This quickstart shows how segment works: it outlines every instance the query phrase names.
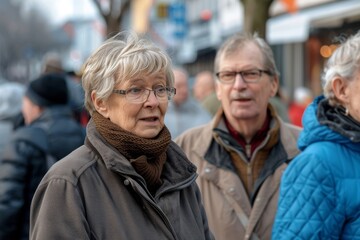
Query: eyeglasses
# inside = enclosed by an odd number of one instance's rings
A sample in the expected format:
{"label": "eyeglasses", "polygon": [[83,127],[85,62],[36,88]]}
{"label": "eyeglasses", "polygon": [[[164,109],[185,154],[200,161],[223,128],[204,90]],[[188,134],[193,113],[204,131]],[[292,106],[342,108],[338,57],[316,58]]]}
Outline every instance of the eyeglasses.
{"label": "eyeglasses", "polygon": [[113,90],[113,94],[114,93],[122,95],[125,95],[125,97],[129,102],[138,103],[144,103],[148,98],[150,94],[150,92],[154,92],[154,93],[157,98],[159,102],[166,102],[171,100],[176,93],[176,89],[175,88],[163,87],[158,87],[154,90],[145,88],[138,87],[134,87],[124,90]]}
{"label": "eyeglasses", "polygon": [[216,73],[216,75],[219,81],[225,84],[230,84],[234,83],[237,75],[240,74],[240,75],[245,83],[257,83],[260,79],[263,73],[268,74],[266,75],[272,76],[272,74],[270,71],[266,70],[256,69],[252,69],[254,70],[248,70],[236,72],[237,71],[225,71]]}

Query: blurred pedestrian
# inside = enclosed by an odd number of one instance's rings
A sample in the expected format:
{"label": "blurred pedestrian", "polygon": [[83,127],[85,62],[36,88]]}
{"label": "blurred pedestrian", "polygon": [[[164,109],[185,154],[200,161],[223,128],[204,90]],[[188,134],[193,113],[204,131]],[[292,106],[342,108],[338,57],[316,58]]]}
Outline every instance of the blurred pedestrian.
{"label": "blurred pedestrian", "polygon": [[173,69],[175,81],[176,94],[174,97],[173,101],[169,103],[168,111],[165,117],[165,123],[169,130],[173,139],[175,138],[186,130],[191,128],[197,126],[207,123],[211,120],[211,115],[201,106],[199,102],[194,99],[191,95],[189,88],[188,81],[189,76],[187,71],[183,68],[179,67],[174,67]]}
{"label": "blurred pedestrian", "polygon": [[193,88],[193,94],[195,98],[196,99],[200,102],[203,108],[204,108],[213,116],[215,115],[220,105],[220,101],[218,99],[216,95],[215,87],[216,87],[213,73],[209,71],[202,71],[195,75],[195,82]]}
{"label": "blurred pedestrian", "polygon": [[48,169],[48,156],[50,156],[55,160],[61,159],[76,148],[83,144],[84,140],[81,126],[72,118],[71,111],[67,105],[68,95],[65,78],[61,75],[50,74],[44,75],[30,82],[23,97],[22,110],[25,122],[25,126],[19,128],[13,133],[12,137],[6,145],[0,158],[0,239],[9,239],[13,240],[29,238],[30,203],[36,188],[44,175]]}
{"label": "blurred pedestrian", "polygon": [[84,127],[84,131],[90,119],[90,115],[86,109],[84,105],[84,91],[82,87],[81,79],[82,77],[82,72],[80,71],[76,71],[72,70],[67,72],[68,86],[70,90],[70,99],[72,99],[71,103],[70,101],[70,106],[73,111],[74,115],[74,118]]}
{"label": "blurred pedestrian", "polygon": [[324,70],[323,81],[323,95],[316,98],[307,108],[303,117],[304,129],[301,133],[298,141],[298,145],[302,151],[292,162],[284,173],[280,189],[279,204],[273,231],[273,239],[346,239],[351,240],[360,239],[360,94],[360,31],[340,45],[329,59]]}
{"label": "blurred pedestrian", "polygon": [[290,122],[289,116],[288,113],[288,105],[286,100],[282,93],[282,91],[280,87],[274,97],[270,98],[269,102],[271,103],[271,104],[275,109],[280,118],[285,122]]}
{"label": "blurred pedestrian", "polygon": [[60,55],[55,52],[49,52],[43,57],[42,68],[42,73],[44,74],[53,73],[62,74],[65,76],[69,94],[69,99],[68,103],[73,113],[74,118],[84,127],[84,132],[89,117],[86,113],[84,106],[84,92],[81,83],[81,74],[73,70],[67,71],[64,69],[62,61]]}
{"label": "blurred pedestrian", "polygon": [[288,110],[289,114],[289,118],[291,123],[300,127],[303,127],[302,122],[302,117],[305,110],[308,105],[312,102],[313,98],[311,91],[308,88],[304,87],[298,87],[295,89],[294,96],[294,101],[290,103]]}
{"label": "blurred pedestrian", "polygon": [[59,54],[55,52],[47,52],[43,57],[42,61],[41,72],[44,74],[52,73],[63,74],[64,72],[62,61],[62,60]]}
{"label": "blurred pedestrian", "polygon": [[197,167],[198,176],[197,181],[201,191],[211,231],[214,233],[215,239],[224,240],[253,239],[270,239],[272,226],[277,204],[278,190],[282,173],[289,163],[299,152],[296,143],[300,128],[283,122],[269,103],[269,99],[275,95],[279,84],[278,73],[271,49],[265,41],[258,37],[245,34],[236,34],[231,37],[221,46],[216,55],[215,62],[215,70],[217,77],[217,95],[221,102],[221,108],[209,124],[191,130],[179,136],[176,141],[184,150],[188,157]]}
{"label": "blurred pedestrian", "polygon": [[5,145],[11,137],[12,133],[17,126],[17,122],[21,115],[22,101],[23,95],[25,90],[25,86],[19,83],[11,82],[0,83],[0,144],[0,156]]}
{"label": "blurred pedestrian", "polygon": [[103,43],[87,60],[84,67],[83,80],[86,107],[91,114],[91,119],[87,126],[87,137],[84,145],[52,167],[40,184],[33,199],[31,217],[31,239],[165,239],[189,239],[198,240],[211,238],[199,191],[195,181],[196,177],[195,166],[189,162],[184,153],[171,139],[170,133],[164,123],[164,117],[169,102],[175,93],[170,59],[166,53],[144,38],[140,38],[133,34],[119,34]]}

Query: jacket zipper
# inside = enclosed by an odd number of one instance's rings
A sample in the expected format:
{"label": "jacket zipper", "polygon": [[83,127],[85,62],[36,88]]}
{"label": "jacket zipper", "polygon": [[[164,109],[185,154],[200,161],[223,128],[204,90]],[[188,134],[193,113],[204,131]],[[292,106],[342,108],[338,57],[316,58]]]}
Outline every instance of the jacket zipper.
{"label": "jacket zipper", "polygon": [[174,230],[170,222],[162,210],[155,204],[153,199],[148,199],[148,197],[143,195],[140,191],[139,192],[136,186],[134,186],[134,185],[130,179],[129,180],[135,192],[143,198],[148,203],[153,207],[163,221],[167,228],[169,229],[173,236],[175,240],[177,240],[178,239]]}

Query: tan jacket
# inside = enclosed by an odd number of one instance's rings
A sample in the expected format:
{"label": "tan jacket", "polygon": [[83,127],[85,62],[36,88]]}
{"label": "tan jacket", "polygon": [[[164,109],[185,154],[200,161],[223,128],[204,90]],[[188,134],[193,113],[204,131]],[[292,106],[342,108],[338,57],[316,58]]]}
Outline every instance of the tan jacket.
{"label": "tan jacket", "polygon": [[[295,157],[299,152],[296,142],[301,129],[292,125],[287,124],[281,121],[278,117],[274,116],[272,121],[279,121],[280,125],[280,142],[274,146],[267,157],[265,166],[258,179],[255,183],[255,195],[250,199],[232,163],[228,152],[224,149],[231,149],[238,153],[243,158],[243,153],[225,139],[223,139],[213,130],[215,126],[221,128],[221,122],[219,118],[223,115],[219,113],[209,124],[190,130],[179,136],[175,141],[184,150],[188,157],[197,167],[197,171],[199,175],[197,182],[200,188],[210,228],[212,232],[217,240],[262,239],[270,239],[274,217],[277,207],[279,184],[281,176],[289,161]],[[214,141],[214,136],[222,141]],[[268,135],[265,141],[269,139]]]}

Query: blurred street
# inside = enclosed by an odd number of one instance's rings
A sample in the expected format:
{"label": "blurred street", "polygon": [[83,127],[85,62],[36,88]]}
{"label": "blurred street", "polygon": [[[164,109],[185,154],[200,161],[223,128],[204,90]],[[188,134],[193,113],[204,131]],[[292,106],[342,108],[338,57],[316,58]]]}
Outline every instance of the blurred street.
{"label": "blurred street", "polygon": [[[25,1],[5,0],[0,3],[1,18],[0,29],[0,79],[25,83],[39,74],[43,56],[49,52],[55,52],[61,55],[65,69],[69,71],[80,71],[82,64],[89,55],[111,32],[102,14],[114,15],[123,4],[119,26],[119,30],[131,29],[146,34],[160,46],[167,50],[176,64],[184,66],[190,73],[190,85],[193,85],[193,76],[203,70],[213,71],[213,62],[216,50],[226,37],[245,28],[244,21],[246,14],[240,0],[228,0],[219,2],[215,0],[201,1],[140,0],[132,1],[117,0],[68,0],[60,1],[30,0]],[[300,0],[294,1],[274,0],[269,9],[269,18],[266,22],[266,39],[272,47],[281,73],[280,78],[281,86],[288,97],[293,98],[295,89],[303,86],[309,88],[315,95],[321,92],[321,70],[326,60],[339,43],[349,35],[357,31],[360,25],[360,2],[355,0],[336,1],[332,0]],[[292,9],[284,2],[293,2]],[[101,6],[102,12],[98,11]]]}

